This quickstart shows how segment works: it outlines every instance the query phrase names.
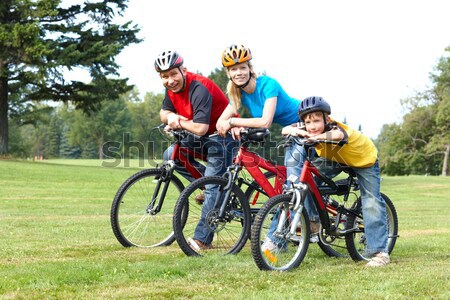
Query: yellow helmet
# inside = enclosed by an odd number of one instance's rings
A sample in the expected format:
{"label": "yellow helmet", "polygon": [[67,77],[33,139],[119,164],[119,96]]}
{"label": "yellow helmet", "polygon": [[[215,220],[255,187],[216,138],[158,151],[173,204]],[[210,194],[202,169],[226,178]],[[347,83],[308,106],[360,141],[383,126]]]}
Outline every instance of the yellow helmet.
{"label": "yellow helmet", "polygon": [[228,67],[241,63],[248,61],[252,59],[252,57],[250,49],[242,45],[238,46],[233,44],[225,49],[222,55],[222,63],[224,67]]}

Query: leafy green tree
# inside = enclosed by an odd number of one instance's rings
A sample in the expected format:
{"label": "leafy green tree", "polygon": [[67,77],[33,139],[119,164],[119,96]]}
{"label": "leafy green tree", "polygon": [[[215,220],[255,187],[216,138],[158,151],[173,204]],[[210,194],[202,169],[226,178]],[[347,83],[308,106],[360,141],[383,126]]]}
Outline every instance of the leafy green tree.
{"label": "leafy green tree", "polygon": [[[130,22],[120,25],[113,23],[114,16],[122,14],[127,7],[128,0],[106,0],[95,2],[87,1],[82,5],[73,5],[67,8],[60,7],[62,0],[2,0],[0,4],[0,155],[8,153],[8,114],[20,112],[24,116],[33,108],[32,101],[53,100],[73,103],[78,107],[87,111],[98,108],[98,103],[104,99],[113,99],[132,88],[127,85],[127,79],[118,79],[118,66],[114,59],[127,45],[140,42],[136,35],[140,30]],[[67,82],[64,78],[65,71],[80,69],[86,71],[91,79],[89,83],[74,81]]]}
{"label": "leafy green tree", "polygon": [[[448,175],[448,164],[450,132],[449,128],[450,120],[450,57],[440,59],[436,69],[436,73],[429,75],[435,85],[431,90],[418,93],[412,97],[402,100],[402,104],[409,112],[403,116],[403,121],[401,125],[392,125],[384,127],[377,140],[380,152],[380,165],[383,171],[390,175],[419,174]],[[450,47],[445,50],[450,51]]]}
{"label": "leafy green tree", "polygon": [[[144,97],[144,102],[128,102],[128,108],[132,115],[132,123],[131,140],[126,147],[127,153],[132,157],[144,158],[144,156],[151,159],[161,159],[163,152],[168,145],[164,143],[159,131],[154,128],[161,124],[160,118],[159,114],[164,96],[164,94],[147,93]],[[141,149],[143,146],[144,152],[142,153]],[[138,141],[139,145],[135,145]]]}
{"label": "leafy green tree", "polygon": [[104,154],[103,147],[105,143],[113,141],[122,141],[123,133],[129,131],[131,120],[130,114],[126,107],[126,103],[122,98],[114,101],[108,100],[103,101],[99,110],[88,114],[79,110],[74,111],[74,117],[73,121],[70,125],[69,135],[69,144],[73,146],[79,146],[82,151],[81,156],[85,158],[93,158],[89,154],[95,149],[99,159],[104,159]]}
{"label": "leafy green tree", "polygon": [[226,92],[226,88],[229,81],[228,76],[227,78],[226,72],[224,68],[218,69],[220,68],[216,68],[216,69],[212,71],[210,75],[207,77],[209,78],[215,82],[221,89],[225,94]]}

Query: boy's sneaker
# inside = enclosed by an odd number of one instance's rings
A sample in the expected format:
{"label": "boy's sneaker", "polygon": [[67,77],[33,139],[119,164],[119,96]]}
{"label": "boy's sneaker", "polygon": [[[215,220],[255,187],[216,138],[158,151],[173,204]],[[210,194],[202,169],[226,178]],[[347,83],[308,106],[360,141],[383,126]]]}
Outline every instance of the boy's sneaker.
{"label": "boy's sneaker", "polygon": [[313,234],[311,235],[310,236],[310,243],[317,243],[319,242],[319,238],[318,234]]}
{"label": "boy's sneaker", "polygon": [[278,246],[268,237],[266,237],[261,247],[261,251],[264,252],[267,250],[268,250],[271,252],[283,252],[287,250],[286,247],[287,246]]}
{"label": "boy's sneaker", "polygon": [[390,258],[388,253],[380,252],[378,253],[370,259],[370,260],[366,265],[366,266],[371,267],[380,267],[385,266],[390,263]]}
{"label": "boy's sneaker", "polygon": [[316,221],[310,221],[310,229],[311,233],[310,238],[310,243],[318,243],[319,241],[319,236],[318,236],[320,229],[320,223]]}
{"label": "boy's sneaker", "polygon": [[311,235],[316,234],[318,234],[320,229],[320,223],[317,221],[310,221],[310,229]]}
{"label": "boy's sneaker", "polygon": [[262,252],[265,252],[267,250],[271,251],[271,252],[277,248],[277,247],[270,238],[266,237],[261,247]]}

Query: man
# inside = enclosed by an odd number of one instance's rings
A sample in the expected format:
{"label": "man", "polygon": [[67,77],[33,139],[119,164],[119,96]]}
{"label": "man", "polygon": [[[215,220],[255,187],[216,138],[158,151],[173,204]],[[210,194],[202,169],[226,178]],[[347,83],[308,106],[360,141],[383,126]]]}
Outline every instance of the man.
{"label": "man", "polygon": [[[222,176],[232,161],[234,151],[238,146],[237,142],[232,139],[230,134],[224,137],[217,135],[209,137],[215,130],[217,121],[229,103],[225,95],[215,83],[206,77],[189,72],[183,65],[183,58],[175,51],[165,51],[158,56],[155,61],[155,69],[159,74],[166,91],[160,114],[161,121],[173,130],[184,129],[196,135],[190,135],[182,141],[182,145],[207,156],[207,167],[196,161],[193,157],[189,157],[190,162],[199,169],[204,176]],[[202,210],[202,218],[198,225],[193,238],[194,248],[209,248],[213,238],[213,233],[206,228],[203,217],[211,210],[215,197],[217,186],[205,193],[205,199]],[[177,165],[176,170],[191,182],[193,177],[181,165]],[[172,145],[164,153],[164,160],[170,159],[173,151]]]}

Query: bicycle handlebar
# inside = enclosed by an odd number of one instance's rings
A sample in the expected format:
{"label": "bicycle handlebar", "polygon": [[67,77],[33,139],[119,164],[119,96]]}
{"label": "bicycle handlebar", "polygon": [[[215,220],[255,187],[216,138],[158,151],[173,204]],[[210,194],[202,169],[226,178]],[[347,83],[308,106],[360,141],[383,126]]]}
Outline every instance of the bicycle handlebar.
{"label": "bicycle handlebar", "polygon": [[314,146],[320,143],[329,144],[335,144],[341,146],[348,143],[347,141],[339,140],[340,141],[333,140],[329,140],[310,138],[306,138],[298,136],[288,135],[287,137],[287,141],[293,141],[299,145],[304,146]]}
{"label": "bicycle handlebar", "polygon": [[[202,137],[189,131],[184,129],[176,130],[171,129],[167,130],[166,129],[167,124],[161,124],[157,126],[153,129],[158,129],[162,135],[163,134],[168,135],[168,136],[177,138],[178,139],[182,139],[189,135],[191,135],[197,138],[198,138]],[[164,132],[161,131],[164,130]]]}

